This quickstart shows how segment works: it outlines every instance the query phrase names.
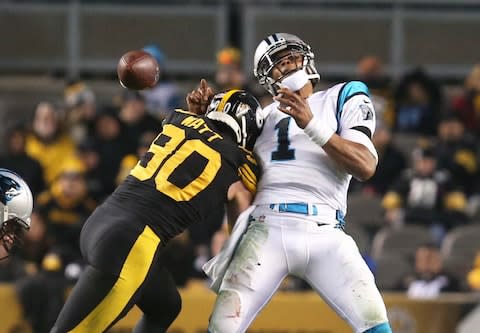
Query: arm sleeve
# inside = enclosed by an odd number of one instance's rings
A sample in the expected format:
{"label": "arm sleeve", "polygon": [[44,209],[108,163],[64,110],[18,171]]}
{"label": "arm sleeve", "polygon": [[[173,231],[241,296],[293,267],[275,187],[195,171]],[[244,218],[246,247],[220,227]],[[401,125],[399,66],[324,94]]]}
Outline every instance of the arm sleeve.
{"label": "arm sleeve", "polygon": [[378,155],[374,146],[371,140],[375,130],[376,121],[374,108],[366,85],[358,81],[353,81],[346,84],[342,89],[339,95],[337,115],[338,127],[337,134],[343,138],[364,145],[374,156],[378,162]]}
{"label": "arm sleeve", "polygon": [[253,154],[249,152],[245,152],[245,157],[244,161],[238,168],[238,173],[239,177],[246,188],[252,193],[256,193],[257,184],[257,180],[260,173],[260,169],[256,160]]}

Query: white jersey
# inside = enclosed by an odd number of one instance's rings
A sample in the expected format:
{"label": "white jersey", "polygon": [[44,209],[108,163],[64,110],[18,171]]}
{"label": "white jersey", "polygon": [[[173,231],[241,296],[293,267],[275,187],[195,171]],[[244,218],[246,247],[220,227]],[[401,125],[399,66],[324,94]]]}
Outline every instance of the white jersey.
{"label": "white jersey", "polygon": [[[346,197],[351,175],[337,166],[321,147],[312,141],[296,123],[294,119],[278,110],[278,102],[274,102],[263,110],[267,116],[262,133],[256,142],[255,152],[263,170],[262,176],[259,183],[254,204],[258,205],[280,203],[295,203],[300,202],[324,204],[336,210],[346,213]],[[378,160],[377,154],[371,140],[375,127],[375,114],[366,85],[358,81],[352,81],[347,83],[338,84],[326,90],[314,93],[308,100],[312,113],[331,128],[339,135],[345,139],[365,145]]]}

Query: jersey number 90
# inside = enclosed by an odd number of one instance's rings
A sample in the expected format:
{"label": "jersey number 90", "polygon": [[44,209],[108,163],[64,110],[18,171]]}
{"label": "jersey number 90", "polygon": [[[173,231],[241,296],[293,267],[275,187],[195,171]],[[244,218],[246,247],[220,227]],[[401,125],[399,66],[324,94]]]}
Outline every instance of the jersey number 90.
{"label": "jersey number 90", "polygon": [[[154,177],[157,190],[177,201],[188,201],[202,191],[212,182],[221,166],[221,154],[198,139],[190,139],[186,140],[185,130],[171,124],[167,124],[163,128],[162,132],[151,145],[146,155],[147,159],[142,159],[133,169],[130,174],[141,181],[145,181]],[[207,162],[203,169],[197,177],[184,186],[180,187],[171,182],[169,178],[193,153],[199,154],[205,158]]]}

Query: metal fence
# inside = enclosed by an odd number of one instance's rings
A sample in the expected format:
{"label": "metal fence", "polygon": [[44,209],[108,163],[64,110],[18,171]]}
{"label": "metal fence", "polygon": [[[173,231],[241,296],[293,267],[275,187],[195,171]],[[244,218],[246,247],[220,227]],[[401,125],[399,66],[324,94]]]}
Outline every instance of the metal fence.
{"label": "metal fence", "polygon": [[[260,1],[238,0],[234,1],[190,1],[182,5],[154,5],[102,4],[71,2],[55,4],[0,3],[0,71],[63,71],[72,76],[85,72],[94,73],[114,73],[117,60],[125,51],[138,48],[148,43],[158,43],[168,56],[169,73],[194,76],[212,74],[215,68],[215,53],[228,43],[229,35],[234,31],[245,56],[245,69],[251,72],[253,53],[258,42],[270,33],[285,31],[297,34],[311,44],[315,52],[318,67],[323,74],[351,75],[359,58],[365,55],[376,55],[387,64],[387,72],[396,77],[412,66],[422,65],[434,75],[461,79],[474,64],[480,60],[478,42],[480,31],[480,0],[425,0],[331,1],[327,0],[281,1]],[[232,10],[238,26],[234,27],[230,20]]]}
{"label": "metal fence", "polygon": [[160,45],[167,55],[168,68],[175,73],[189,73],[196,74],[214,71],[215,65],[214,52],[227,43],[226,10],[224,5],[208,6],[189,5],[181,6],[152,6],[80,4],[76,1],[69,4],[0,4],[0,69],[21,71],[36,70],[63,70],[73,76],[83,71],[98,72],[114,72],[119,58],[126,51],[140,48],[147,44],[152,43]]}
{"label": "metal fence", "polygon": [[480,61],[480,49],[477,45],[480,34],[480,11],[475,11],[444,9],[421,9],[398,6],[376,9],[362,9],[350,8],[346,9],[326,8],[319,9],[311,8],[294,11],[290,8],[276,8],[252,6],[246,6],[242,15],[244,28],[243,43],[245,54],[250,56],[246,62],[251,63],[256,45],[262,38],[271,33],[283,31],[298,34],[310,44],[315,52],[318,69],[323,73],[334,74],[351,75],[354,71],[356,63],[363,55],[376,55],[387,64],[387,70],[393,77],[397,77],[407,69],[416,66],[422,66],[435,76],[463,77],[473,64]]}

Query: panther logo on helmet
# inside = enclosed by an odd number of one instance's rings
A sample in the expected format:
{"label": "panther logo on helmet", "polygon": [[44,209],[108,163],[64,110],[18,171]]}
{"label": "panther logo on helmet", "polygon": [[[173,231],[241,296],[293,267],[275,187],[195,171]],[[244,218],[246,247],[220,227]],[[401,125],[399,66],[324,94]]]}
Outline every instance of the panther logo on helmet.
{"label": "panther logo on helmet", "polygon": [[6,258],[14,247],[18,246],[21,242],[20,238],[24,230],[28,230],[30,227],[33,204],[33,197],[31,191],[25,181],[15,173],[6,169],[0,168],[0,245],[5,249],[6,253],[0,260]]}
{"label": "panther logo on helmet", "polygon": [[293,34],[283,33],[274,33],[260,42],[255,52],[254,61],[254,74],[260,84],[275,97],[280,82],[291,73],[287,73],[281,77],[275,80],[271,76],[273,68],[284,58],[275,57],[277,53],[285,50],[289,50],[293,52],[300,53],[303,57],[303,63],[301,69],[303,69],[314,86],[320,80],[320,76],[315,67],[314,56],[310,46],[301,39]]}
{"label": "panther logo on helmet", "polygon": [[33,207],[33,197],[30,188],[20,176],[9,170],[0,168],[0,226],[9,220],[13,218],[26,228],[29,228],[30,224],[30,218]]}
{"label": "panther logo on helmet", "polygon": [[20,194],[20,185],[13,179],[0,174],[0,202],[6,205],[8,201],[10,201],[16,196]]}

